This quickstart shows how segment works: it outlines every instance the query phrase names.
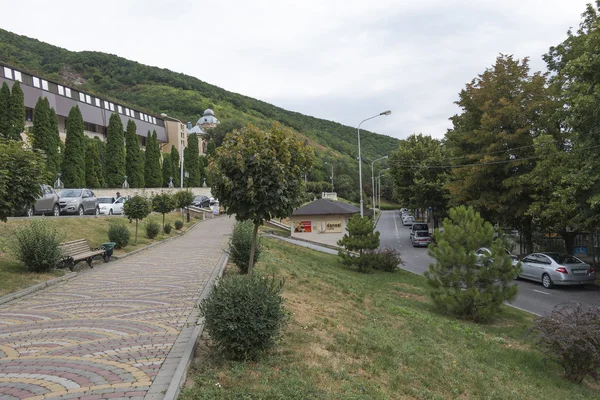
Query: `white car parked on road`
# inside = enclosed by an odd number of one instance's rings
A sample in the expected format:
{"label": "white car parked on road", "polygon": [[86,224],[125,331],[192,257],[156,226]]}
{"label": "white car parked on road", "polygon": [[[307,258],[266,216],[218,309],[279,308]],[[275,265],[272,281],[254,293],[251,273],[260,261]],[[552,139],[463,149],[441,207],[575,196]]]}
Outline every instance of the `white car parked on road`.
{"label": "white car parked on road", "polygon": [[98,197],[99,206],[100,210],[100,214],[107,215],[119,214],[123,214],[123,206],[126,199],[122,197],[117,198],[108,196],[104,196],[102,197]]}

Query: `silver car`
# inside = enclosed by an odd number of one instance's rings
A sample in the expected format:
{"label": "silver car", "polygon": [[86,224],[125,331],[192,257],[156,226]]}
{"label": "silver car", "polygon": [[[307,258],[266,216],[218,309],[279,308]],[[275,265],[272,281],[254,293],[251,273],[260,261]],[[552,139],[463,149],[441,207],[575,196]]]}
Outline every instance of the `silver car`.
{"label": "silver car", "polygon": [[34,204],[29,206],[25,207],[24,213],[26,216],[41,215],[48,215],[59,216],[59,197],[50,186],[43,184],[39,186],[41,190],[41,195]]}
{"label": "silver car", "polygon": [[97,197],[94,194],[90,189],[63,189],[58,193],[60,198],[59,205],[60,203],[60,214],[77,214],[81,215],[88,214],[99,215],[100,211]]}
{"label": "silver car", "polygon": [[551,252],[545,253],[534,253],[527,256],[521,260],[522,264],[522,272],[519,277],[540,282],[545,288],[549,289],[556,285],[581,285],[594,283],[596,278],[594,269],[590,265],[571,255]]}

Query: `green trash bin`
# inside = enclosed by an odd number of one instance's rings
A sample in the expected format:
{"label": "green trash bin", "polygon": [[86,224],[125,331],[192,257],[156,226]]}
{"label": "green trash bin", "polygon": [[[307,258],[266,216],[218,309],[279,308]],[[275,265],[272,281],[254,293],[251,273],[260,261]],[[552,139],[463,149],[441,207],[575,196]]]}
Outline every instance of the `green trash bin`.
{"label": "green trash bin", "polygon": [[115,242],[106,242],[108,243],[104,243],[100,246],[105,250],[106,257],[106,261],[107,260],[112,256],[114,248],[116,244]]}

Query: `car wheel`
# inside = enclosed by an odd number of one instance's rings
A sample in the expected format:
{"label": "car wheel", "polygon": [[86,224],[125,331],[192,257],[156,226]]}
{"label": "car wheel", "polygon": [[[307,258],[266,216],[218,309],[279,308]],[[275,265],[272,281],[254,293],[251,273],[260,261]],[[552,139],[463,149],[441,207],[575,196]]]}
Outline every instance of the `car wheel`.
{"label": "car wheel", "polygon": [[108,215],[113,215],[113,211],[111,208],[108,213]]}
{"label": "car wheel", "polygon": [[544,274],[542,277],[542,284],[544,288],[549,289],[553,288],[554,286],[554,285],[549,275],[548,274]]}
{"label": "car wheel", "polygon": [[84,210],[83,206],[80,206],[78,210],[78,214],[81,216],[85,215],[84,214]]}
{"label": "car wheel", "polygon": [[58,217],[60,214],[60,210],[58,204],[55,204],[53,208],[53,212],[52,215],[56,217]]}
{"label": "car wheel", "polygon": [[95,211],[95,215],[98,216],[100,213],[99,207],[96,207]]}
{"label": "car wheel", "polygon": [[35,211],[34,206],[29,206],[26,211],[26,215],[27,217],[31,217],[35,215]]}

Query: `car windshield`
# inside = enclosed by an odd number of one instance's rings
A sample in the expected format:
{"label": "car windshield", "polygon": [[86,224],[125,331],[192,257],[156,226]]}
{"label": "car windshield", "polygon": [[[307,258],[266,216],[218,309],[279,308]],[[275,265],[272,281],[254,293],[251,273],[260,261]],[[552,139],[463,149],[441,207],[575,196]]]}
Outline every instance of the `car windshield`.
{"label": "car windshield", "polygon": [[416,237],[429,237],[430,235],[428,231],[416,231],[415,234]]}
{"label": "car windshield", "polygon": [[113,198],[104,198],[100,197],[102,198],[98,198],[98,202],[102,204],[111,204],[115,201],[114,200]]}
{"label": "car windshield", "polygon": [[61,190],[59,193],[59,197],[81,197],[82,190],[69,189],[67,190]]}
{"label": "car windshield", "polygon": [[203,196],[198,196],[194,198],[194,201],[198,202],[203,201],[205,201],[203,200],[207,197]]}
{"label": "car windshield", "polygon": [[418,223],[420,224],[413,224],[413,231],[424,231],[428,230],[428,228],[427,224],[422,224]]}
{"label": "car windshield", "polygon": [[567,254],[551,253],[547,253],[547,255],[553,259],[559,264],[577,264],[582,263],[582,261],[572,256]]}

